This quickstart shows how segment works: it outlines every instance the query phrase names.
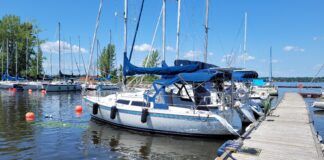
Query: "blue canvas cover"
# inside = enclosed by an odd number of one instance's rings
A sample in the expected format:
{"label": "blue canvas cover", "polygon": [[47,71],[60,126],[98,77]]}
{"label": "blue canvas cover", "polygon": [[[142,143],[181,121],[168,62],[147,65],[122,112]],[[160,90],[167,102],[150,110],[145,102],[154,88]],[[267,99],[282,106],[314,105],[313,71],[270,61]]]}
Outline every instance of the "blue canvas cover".
{"label": "blue canvas cover", "polygon": [[2,75],[2,80],[5,81],[5,80],[14,81],[24,80],[25,79],[17,76],[17,77],[10,76],[10,75],[6,73]]}
{"label": "blue canvas cover", "polygon": [[252,82],[253,85],[256,86],[264,86],[265,85],[265,81],[262,79],[253,79]]}
{"label": "blue canvas cover", "polygon": [[244,81],[248,79],[258,78],[258,73],[256,71],[240,70],[235,70],[233,74],[233,77],[235,81]]}
{"label": "blue canvas cover", "polygon": [[222,72],[213,73],[201,72],[195,72],[191,73],[181,73],[177,75],[172,78],[168,79],[159,79],[155,81],[154,80],[154,84],[158,84],[164,86],[168,86],[172,84],[180,82],[193,83],[200,83],[209,81],[213,79],[213,78],[217,78],[222,77]]}
{"label": "blue canvas cover", "polygon": [[146,74],[165,75],[173,75],[185,72],[193,72],[197,70],[198,69],[198,65],[196,64],[181,66],[175,66],[169,67],[165,65],[161,67],[152,67],[148,68],[142,67],[138,67],[130,63],[129,59],[124,54],[124,61],[123,72],[124,76],[130,76],[138,74]]}

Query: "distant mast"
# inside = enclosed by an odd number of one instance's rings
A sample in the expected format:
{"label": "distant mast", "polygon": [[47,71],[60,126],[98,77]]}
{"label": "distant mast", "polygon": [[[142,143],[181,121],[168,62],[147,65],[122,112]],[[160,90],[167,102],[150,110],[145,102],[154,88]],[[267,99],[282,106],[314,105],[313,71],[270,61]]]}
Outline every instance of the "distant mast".
{"label": "distant mast", "polygon": [[8,81],[9,69],[9,41],[7,38],[7,57],[6,70],[6,78]]}
{"label": "distant mast", "polygon": [[204,60],[205,64],[207,62],[207,58],[208,46],[208,30],[209,30],[208,26],[208,22],[209,8],[209,0],[206,0],[206,6],[205,21],[205,47]]}
{"label": "distant mast", "polygon": [[177,32],[176,47],[176,53],[177,51],[176,59],[179,59],[179,45],[180,31],[180,23],[181,9],[181,0],[178,0],[178,8],[177,23]]}
{"label": "distant mast", "polygon": [[61,75],[61,54],[60,41],[60,21],[58,24],[58,28],[59,32],[58,30],[59,45],[59,78]]}
{"label": "distant mast", "polygon": [[26,39],[26,67],[25,65],[26,72],[25,70],[26,76],[26,81],[28,77],[28,36]]}
{"label": "distant mast", "polygon": [[162,22],[162,47],[163,61],[165,61],[165,45],[166,41],[165,43],[166,39],[165,41],[166,37],[166,0],[163,0],[162,9],[163,7]]}
{"label": "distant mast", "polygon": [[269,64],[269,70],[270,68],[269,77],[269,81],[271,84],[272,80],[272,47],[270,47],[270,55],[269,59],[270,57]]}
{"label": "distant mast", "polygon": [[243,52],[243,57],[244,69],[245,67],[247,53],[247,49],[246,45],[247,41],[247,12],[245,12],[244,21],[244,37],[243,50],[244,54]]}
{"label": "distant mast", "polygon": [[15,70],[16,80],[18,80],[18,44],[16,41],[15,45],[16,43],[15,52],[15,59],[16,61],[15,66]]}

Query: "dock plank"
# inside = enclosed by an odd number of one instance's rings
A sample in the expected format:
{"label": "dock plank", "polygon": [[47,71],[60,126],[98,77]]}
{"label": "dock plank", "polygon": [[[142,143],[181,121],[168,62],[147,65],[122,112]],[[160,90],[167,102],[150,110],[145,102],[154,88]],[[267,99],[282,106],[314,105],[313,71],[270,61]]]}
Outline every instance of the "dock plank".
{"label": "dock plank", "polygon": [[260,150],[259,154],[251,155],[253,154],[245,153],[241,152],[233,153],[233,157],[234,157],[240,160],[274,160],[272,159],[281,160],[293,159],[296,160],[302,160],[306,159],[311,160],[316,160],[323,159],[322,153],[319,153],[317,146],[318,146],[313,134],[306,104],[302,97],[296,93],[286,93],[278,106],[271,116],[268,116],[261,124],[258,128],[251,133],[248,138],[244,140],[243,148],[250,148]]}

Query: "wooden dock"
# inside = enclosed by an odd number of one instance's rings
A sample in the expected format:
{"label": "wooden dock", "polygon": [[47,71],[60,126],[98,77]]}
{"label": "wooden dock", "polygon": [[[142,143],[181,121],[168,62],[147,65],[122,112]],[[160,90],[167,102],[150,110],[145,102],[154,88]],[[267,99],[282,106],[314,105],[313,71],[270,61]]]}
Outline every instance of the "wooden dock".
{"label": "wooden dock", "polygon": [[301,95],[294,93],[286,93],[280,103],[270,116],[266,117],[256,129],[252,131],[250,135],[243,141],[243,145],[239,152],[233,153],[232,155],[235,159],[242,160],[267,160],[280,159],[285,160],[289,159],[298,160],[316,160],[323,159],[323,154],[312,124],[309,115],[306,104]]}

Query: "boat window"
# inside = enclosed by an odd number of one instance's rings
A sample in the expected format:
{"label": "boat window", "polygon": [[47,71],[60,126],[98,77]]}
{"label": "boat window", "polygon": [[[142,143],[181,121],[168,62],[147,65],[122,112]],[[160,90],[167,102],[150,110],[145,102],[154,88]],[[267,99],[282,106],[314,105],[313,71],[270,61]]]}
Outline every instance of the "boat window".
{"label": "boat window", "polygon": [[141,101],[132,101],[131,105],[135,106],[139,106],[144,107],[146,106],[146,103]]}
{"label": "boat window", "polygon": [[128,100],[119,99],[118,98],[117,103],[128,105],[129,105],[129,101]]}

